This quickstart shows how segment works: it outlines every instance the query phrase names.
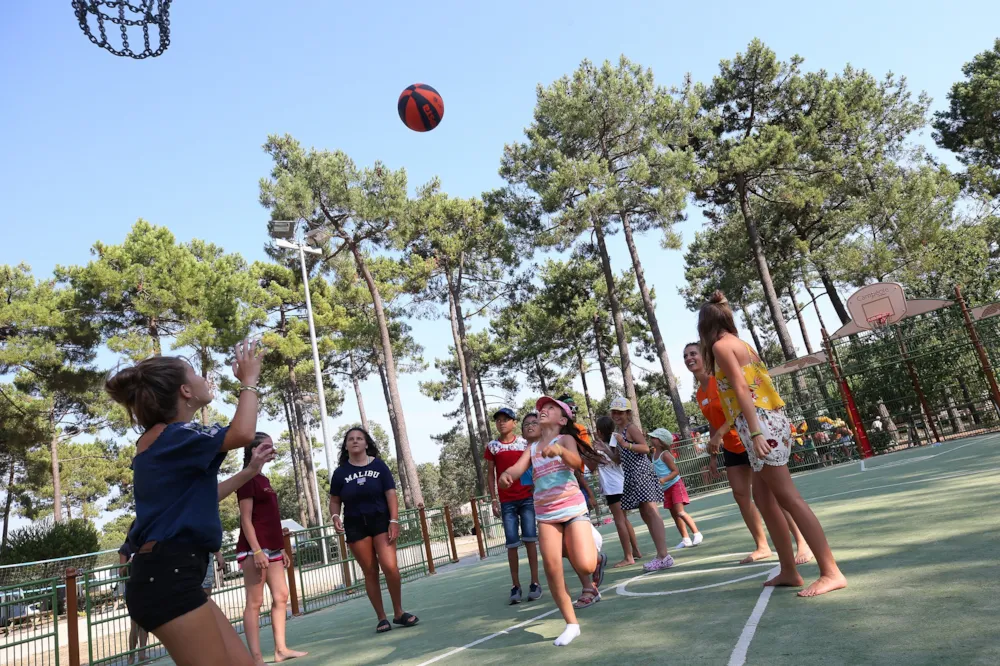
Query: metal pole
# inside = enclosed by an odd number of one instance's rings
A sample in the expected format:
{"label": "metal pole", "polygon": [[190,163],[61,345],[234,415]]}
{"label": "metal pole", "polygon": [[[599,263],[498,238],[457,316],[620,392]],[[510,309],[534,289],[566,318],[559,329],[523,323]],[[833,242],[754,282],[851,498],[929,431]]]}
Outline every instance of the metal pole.
{"label": "metal pole", "polygon": [[963,317],[966,329],[978,357],[981,369],[987,380],[996,409],[1000,410],[1000,392],[993,369],[988,356],[980,340],[964,299],[961,292],[960,286],[956,285],[954,289]]}
{"label": "metal pole", "polygon": [[[298,244],[303,283],[306,301],[307,317],[309,328],[320,413],[320,423],[328,473],[332,476],[333,470],[331,450],[326,428],[327,414],[324,389],[313,316],[310,291],[305,259],[305,244]],[[313,479],[316,491],[318,516],[319,524],[323,525],[322,501],[314,465],[314,475]]]}

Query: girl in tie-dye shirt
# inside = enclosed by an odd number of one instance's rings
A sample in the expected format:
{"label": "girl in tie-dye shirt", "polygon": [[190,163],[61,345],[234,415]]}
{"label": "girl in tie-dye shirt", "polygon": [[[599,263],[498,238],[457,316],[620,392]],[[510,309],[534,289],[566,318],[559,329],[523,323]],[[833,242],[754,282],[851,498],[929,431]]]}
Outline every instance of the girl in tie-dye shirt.
{"label": "girl in tie-dye shirt", "polygon": [[[550,397],[543,397],[536,402],[542,434],[540,439],[523,453],[519,461],[504,472],[499,479],[500,487],[508,487],[531,466],[533,471],[534,499],[539,528],[539,540],[549,589],[567,624],[565,630],[553,643],[558,646],[567,645],[581,633],[563,575],[562,560],[564,552],[582,581],[594,576],[598,566],[598,553],[587,511],[586,500],[574,475],[574,470],[583,470],[583,458],[598,458],[593,449],[580,439],[569,406]],[[600,598],[595,585],[588,591],[595,600]]]}

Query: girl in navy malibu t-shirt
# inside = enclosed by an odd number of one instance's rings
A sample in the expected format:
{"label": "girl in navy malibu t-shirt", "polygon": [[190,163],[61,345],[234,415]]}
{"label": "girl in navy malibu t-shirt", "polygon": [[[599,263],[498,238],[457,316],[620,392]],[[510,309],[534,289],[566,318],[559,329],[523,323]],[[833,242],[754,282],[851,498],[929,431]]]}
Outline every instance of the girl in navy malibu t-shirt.
{"label": "girl in navy malibu t-shirt", "polygon": [[219,550],[222,535],[218,511],[219,487],[217,473],[227,451],[249,445],[255,434],[258,405],[256,384],[260,374],[262,350],[256,343],[243,342],[234,348],[234,373],[241,384],[238,407],[229,427],[204,426],[194,422],[199,411],[213,400],[212,386],[182,358],[155,356],[123,370],[106,380],[106,389],[113,399],[124,406],[133,422],[144,430],[136,444],[136,455],[133,461],[136,520],[129,537],[135,547],[126,594],[128,612],[138,625],[157,636],[175,662],[201,666],[230,665],[253,666],[253,659],[223,612],[201,591],[210,553]]}
{"label": "girl in navy malibu t-shirt", "polygon": [[[403,626],[414,626],[418,621],[417,617],[404,611],[401,602],[401,581],[397,563],[395,543],[399,533],[398,506],[394,480],[388,466],[379,458],[376,444],[364,429],[356,427],[348,431],[343,442],[338,466],[331,477],[330,498],[330,510],[335,529],[346,534],[346,540],[356,560],[364,572],[366,591],[378,618],[377,633],[383,633],[392,629],[384,611],[379,578],[379,567],[384,574],[394,609],[393,623]],[[340,514],[343,507],[343,520]]]}

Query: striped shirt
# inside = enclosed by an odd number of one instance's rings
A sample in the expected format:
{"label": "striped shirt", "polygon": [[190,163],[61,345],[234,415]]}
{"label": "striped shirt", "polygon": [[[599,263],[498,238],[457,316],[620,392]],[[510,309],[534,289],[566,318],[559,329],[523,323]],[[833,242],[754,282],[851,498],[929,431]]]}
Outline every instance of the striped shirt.
{"label": "striped shirt", "polygon": [[[534,485],[534,502],[537,521],[544,523],[563,523],[587,513],[586,500],[570,467],[565,464],[561,457],[546,458],[540,455],[541,446],[536,443],[531,445],[531,457]],[[557,436],[550,444],[559,442]]]}

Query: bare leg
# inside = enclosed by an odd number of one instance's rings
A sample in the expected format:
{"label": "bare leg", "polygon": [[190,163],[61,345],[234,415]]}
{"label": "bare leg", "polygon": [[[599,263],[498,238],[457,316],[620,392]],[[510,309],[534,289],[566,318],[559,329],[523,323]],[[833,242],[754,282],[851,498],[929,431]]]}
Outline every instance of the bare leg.
{"label": "bare leg", "polygon": [[755,542],[755,550],[741,560],[741,564],[751,563],[771,556],[771,551],[768,545],[761,517],[753,503],[751,495],[751,485],[752,471],[749,465],[739,465],[725,468],[727,476],[735,500],[739,508],[744,521]]}
{"label": "bare leg", "polygon": [[644,557],[641,552],[633,526],[628,519],[626,514],[626,524],[632,548],[632,552],[634,559],[638,560]]}
{"label": "bare leg", "polygon": [[795,561],[797,565],[805,564],[812,560],[813,554],[800,531],[791,516],[786,510],[782,509],[785,518],[790,532],[796,543],[796,554]]}
{"label": "bare leg", "polygon": [[395,543],[390,542],[387,533],[377,534],[373,539],[379,562],[387,584],[394,611],[394,619],[399,619],[404,612],[401,600],[401,577],[398,569],[396,548]]}
{"label": "bare leg", "polygon": [[752,486],[753,498],[762,516],[779,557],[780,569],[779,575],[763,584],[767,586],[803,586],[803,581],[796,568],[791,538],[784,517],[778,504],[767,483],[760,473],[754,471]]}
{"label": "bare leg", "polygon": [[689,536],[685,522],[682,517],[682,509],[678,510],[679,505],[674,505],[669,510],[682,539],[688,539]]}
{"label": "bare leg", "polygon": [[666,544],[665,530],[663,522],[654,503],[652,502],[647,502],[640,505],[639,510],[641,516],[648,529],[653,540],[658,558],[662,559],[669,553]]}
{"label": "bare leg", "polygon": [[355,559],[363,571],[365,582],[366,593],[379,620],[386,620],[384,609],[379,578],[378,561],[376,555],[372,537],[366,537],[348,545]]}
{"label": "bare leg", "polygon": [[629,530],[630,524],[624,512],[621,508],[620,501],[608,506],[612,514],[624,556],[622,560],[613,566],[617,567],[626,566],[634,564]]}
{"label": "bare leg", "polygon": [[699,531],[692,517],[686,511],[683,504],[679,504],[680,510],[679,514],[681,519],[685,523],[692,533],[698,533]]}
{"label": "bare leg", "polygon": [[155,635],[162,643],[177,666],[214,666],[221,664],[236,666],[252,666],[254,662],[248,650],[228,620],[214,603],[211,601],[157,628]]}
{"label": "bare leg", "polygon": [[563,574],[562,554],[563,550],[563,526],[547,523],[539,523],[540,548],[549,591],[567,624],[577,624],[577,619],[572,605],[572,601],[567,591]]}
{"label": "bare leg", "polygon": [[138,645],[140,649],[138,655],[140,663],[146,659],[146,653],[144,649],[147,646],[149,633],[140,627],[137,627],[138,631]]}
{"label": "bare leg", "polygon": [[528,559],[529,567],[531,578],[531,583],[539,584],[538,550],[536,542],[530,541],[525,541],[525,547]]}
{"label": "bare leg", "polygon": [[246,557],[241,564],[244,575],[244,583],[246,594],[246,602],[243,614],[244,631],[247,645],[256,665],[261,666],[265,665],[260,644],[260,635],[259,618],[260,608],[263,602],[263,594],[264,580],[252,557]]}
{"label": "bare leg", "polygon": [[135,663],[136,655],[130,652],[136,648],[138,637],[138,625],[132,620],[131,623],[128,641],[128,649],[130,653],[127,659],[127,663],[131,664]]}
{"label": "bare leg", "polygon": [[[801,530],[807,543],[815,555],[820,572],[819,578],[798,594],[801,596],[815,596],[846,587],[847,581],[837,565],[821,525],[812,510],[798,492],[786,466],[775,467],[766,465],[761,474],[780,506],[787,510]],[[772,531],[772,539],[776,538]],[[787,535],[787,531],[781,530]]]}
{"label": "bare leg", "polygon": [[519,565],[518,548],[508,548],[507,553],[508,563],[511,575],[512,586],[520,588],[519,571]]}
{"label": "bare leg", "polygon": [[299,657],[306,656],[307,652],[292,650],[287,647],[286,640],[286,615],[288,596],[288,590],[284,566],[280,560],[269,564],[266,581],[272,597],[271,612],[271,621],[275,650],[275,662],[278,663]]}

